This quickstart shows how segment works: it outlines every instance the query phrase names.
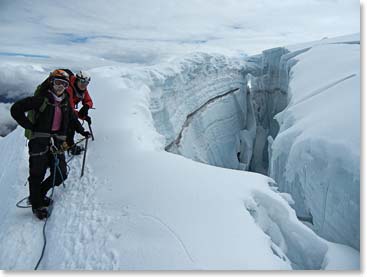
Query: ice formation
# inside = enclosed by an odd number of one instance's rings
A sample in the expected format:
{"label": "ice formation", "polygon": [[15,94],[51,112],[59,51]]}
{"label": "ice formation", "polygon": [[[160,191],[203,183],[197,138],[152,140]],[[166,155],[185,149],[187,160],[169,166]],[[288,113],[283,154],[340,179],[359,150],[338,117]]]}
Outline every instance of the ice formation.
{"label": "ice formation", "polygon": [[309,222],[316,232],[326,238],[336,242],[345,243],[359,250],[359,113],[359,35],[300,45],[266,50],[260,55],[249,57],[243,61],[233,60],[219,56],[211,56],[204,54],[197,54],[180,63],[181,67],[169,74],[153,73],[151,108],[156,128],[166,138],[166,150],[180,154],[191,159],[212,165],[229,168],[254,171],[271,176],[279,185],[281,191],[290,193],[295,201],[294,207],[300,219]]}

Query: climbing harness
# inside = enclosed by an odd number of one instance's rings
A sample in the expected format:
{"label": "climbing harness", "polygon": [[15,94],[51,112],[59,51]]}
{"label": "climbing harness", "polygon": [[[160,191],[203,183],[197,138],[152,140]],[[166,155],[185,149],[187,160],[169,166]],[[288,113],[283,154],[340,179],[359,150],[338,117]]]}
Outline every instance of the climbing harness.
{"label": "climbing harness", "polygon": [[[21,208],[28,208],[33,207],[28,199],[28,197],[25,197],[16,203],[16,207]],[[76,145],[81,143],[85,140],[87,139],[83,138],[79,140],[71,146],[69,147],[63,147],[64,150],[60,152],[61,151],[57,151],[57,154],[61,154],[61,153],[69,150],[76,146]],[[39,156],[47,153],[50,149],[48,146],[46,150],[39,153],[30,154],[30,156]],[[76,156],[72,156],[69,160],[66,161],[66,166],[67,164],[68,171],[70,171],[70,167],[69,165],[70,161]],[[24,184],[24,186],[26,186],[28,182],[27,180]],[[63,181],[63,185],[65,188],[65,185]]]}
{"label": "climbing harness", "polygon": [[67,137],[63,135],[59,135],[55,134],[40,132],[33,132],[31,136],[30,140],[37,138],[56,138],[62,141],[65,141]]}
{"label": "climbing harness", "polygon": [[43,151],[36,153],[30,153],[29,155],[30,157],[41,156],[47,154],[49,151],[50,150],[48,146],[47,146],[44,151]]}

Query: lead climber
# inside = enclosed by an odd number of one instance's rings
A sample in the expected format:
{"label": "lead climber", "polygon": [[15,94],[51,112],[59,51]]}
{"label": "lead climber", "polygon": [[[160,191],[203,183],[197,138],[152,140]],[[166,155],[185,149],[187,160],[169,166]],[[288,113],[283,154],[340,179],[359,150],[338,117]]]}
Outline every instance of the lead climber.
{"label": "lead climber", "polygon": [[[83,128],[76,117],[72,108],[69,102],[68,95],[65,91],[69,84],[69,76],[64,70],[54,70],[44,82],[38,86],[34,95],[20,100],[14,103],[11,108],[11,116],[24,128],[30,130],[29,141],[28,145],[29,151],[29,201],[32,206],[32,210],[35,216],[40,219],[48,218],[49,214],[48,208],[52,200],[46,196],[48,191],[54,186],[59,186],[67,177],[67,169],[64,152],[58,150],[55,155],[54,149],[61,149],[66,139],[66,134],[69,126],[73,126],[77,132],[88,138],[91,134]],[[44,180],[46,172],[50,166],[50,175]],[[24,114],[28,111],[28,117]]]}

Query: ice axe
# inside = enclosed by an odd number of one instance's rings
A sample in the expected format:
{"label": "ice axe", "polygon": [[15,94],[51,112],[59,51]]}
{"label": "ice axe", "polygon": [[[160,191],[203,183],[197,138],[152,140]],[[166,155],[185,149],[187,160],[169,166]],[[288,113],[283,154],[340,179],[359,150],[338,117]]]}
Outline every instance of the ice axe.
{"label": "ice axe", "polygon": [[87,121],[88,125],[88,129],[89,128],[92,140],[93,141],[94,141],[94,137],[93,132],[91,126],[92,125],[88,122]]}
{"label": "ice axe", "polygon": [[[92,141],[94,141],[94,137],[90,122],[90,120],[87,121],[90,133],[91,133]],[[92,109],[96,109],[94,108],[89,108]]]}
{"label": "ice axe", "polygon": [[88,136],[85,141],[85,147],[83,156],[83,160],[81,174],[80,178],[83,177],[84,173],[85,162],[86,158],[87,149],[88,143],[88,138],[89,140]]}

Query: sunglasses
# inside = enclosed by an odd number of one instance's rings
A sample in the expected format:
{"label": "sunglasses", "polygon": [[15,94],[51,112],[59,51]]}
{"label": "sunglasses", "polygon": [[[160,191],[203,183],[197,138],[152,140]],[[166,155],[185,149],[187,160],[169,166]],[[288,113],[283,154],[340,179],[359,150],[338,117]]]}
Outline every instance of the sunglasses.
{"label": "sunglasses", "polygon": [[91,79],[78,79],[81,84],[87,84],[85,85],[89,84],[90,80]]}
{"label": "sunglasses", "polygon": [[65,87],[66,89],[69,85],[69,82],[62,79],[54,79],[53,82],[54,85],[59,86],[61,85]]}

